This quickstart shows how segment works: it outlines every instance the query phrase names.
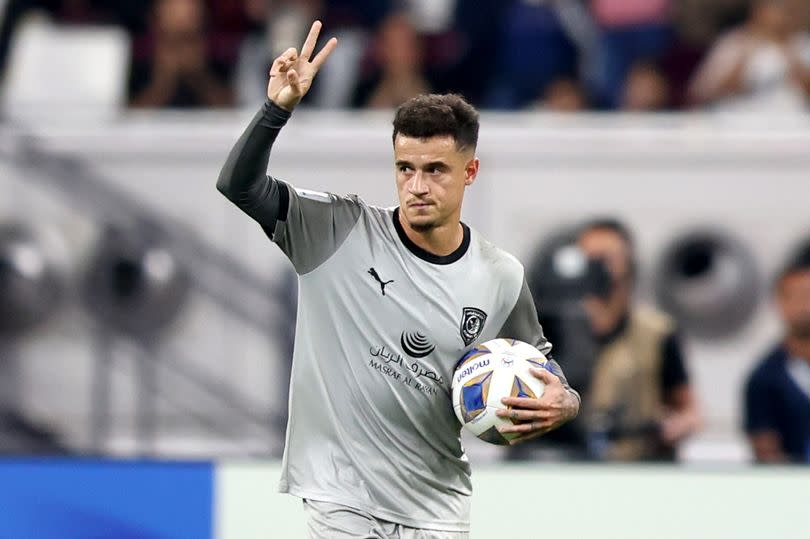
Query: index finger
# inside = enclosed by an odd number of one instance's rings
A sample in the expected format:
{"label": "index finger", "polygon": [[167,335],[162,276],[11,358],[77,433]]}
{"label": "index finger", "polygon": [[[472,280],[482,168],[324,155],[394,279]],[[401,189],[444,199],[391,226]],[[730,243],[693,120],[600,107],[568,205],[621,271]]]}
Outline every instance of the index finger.
{"label": "index finger", "polygon": [[308,61],[313,51],[317,41],[322,25],[321,21],[317,20],[313,22],[308,35],[301,50],[300,58],[306,61]]}
{"label": "index finger", "polygon": [[315,57],[312,62],[316,69],[319,69],[331,53],[335,48],[337,44],[337,38],[332,37],[324,46],[321,50]]}
{"label": "index finger", "polygon": [[539,379],[544,382],[549,384],[559,382],[559,377],[555,374],[547,367],[541,368],[530,368],[530,372],[534,377]]}

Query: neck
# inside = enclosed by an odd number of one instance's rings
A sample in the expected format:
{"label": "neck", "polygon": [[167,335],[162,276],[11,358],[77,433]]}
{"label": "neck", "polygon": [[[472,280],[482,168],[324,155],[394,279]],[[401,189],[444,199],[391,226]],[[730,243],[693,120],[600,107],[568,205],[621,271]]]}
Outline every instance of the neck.
{"label": "neck", "polygon": [[798,357],[810,362],[810,339],[806,338],[801,338],[794,336],[788,336],[785,344],[787,349],[791,356]]}
{"label": "neck", "polygon": [[425,231],[414,230],[404,218],[403,214],[400,210],[399,215],[399,222],[408,238],[417,246],[432,254],[439,256],[445,256],[449,255],[455,251],[461,246],[464,236],[464,231],[458,218],[451,219],[447,223]]}

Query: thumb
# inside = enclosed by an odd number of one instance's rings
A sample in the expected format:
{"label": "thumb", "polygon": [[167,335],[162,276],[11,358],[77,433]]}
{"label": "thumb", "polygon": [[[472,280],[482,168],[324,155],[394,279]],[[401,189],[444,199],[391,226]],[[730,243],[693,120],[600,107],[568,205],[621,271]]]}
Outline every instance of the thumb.
{"label": "thumb", "polygon": [[294,69],[287,70],[287,79],[289,84],[291,88],[299,97],[302,93],[299,77],[297,73]]}
{"label": "thumb", "polygon": [[547,385],[551,385],[555,383],[559,383],[559,378],[551,372],[545,368],[531,368],[530,371],[533,376],[542,381]]}

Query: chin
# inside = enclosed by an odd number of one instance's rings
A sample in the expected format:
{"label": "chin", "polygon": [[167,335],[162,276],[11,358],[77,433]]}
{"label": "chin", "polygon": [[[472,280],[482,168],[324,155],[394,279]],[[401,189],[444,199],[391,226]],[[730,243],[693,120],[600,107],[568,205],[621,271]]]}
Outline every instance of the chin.
{"label": "chin", "polygon": [[420,216],[412,217],[408,216],[408,224],[412,229],[416,231],[423,232],[430,230],[436,227],[436,220],[432,218],[425,216]]}
{"label": "chin", "polygon": [[409,210],[405,214],[409,226],[416,230],[428,230],[436,227],[438,222],[437,218],[433,215],[430,215],[423,212]]}
{"label": "chin", "polygon": [[792,333],[797,339],[804,340],[810,340],[810,322],[803,322],[795,325],[792,329]]}
{"label": "chin", "polygon": [[413,222],[409,223],[411,228],[412,229],[417,232],[424,233],[436,228],[436,222],[430,221],[428,222]]}

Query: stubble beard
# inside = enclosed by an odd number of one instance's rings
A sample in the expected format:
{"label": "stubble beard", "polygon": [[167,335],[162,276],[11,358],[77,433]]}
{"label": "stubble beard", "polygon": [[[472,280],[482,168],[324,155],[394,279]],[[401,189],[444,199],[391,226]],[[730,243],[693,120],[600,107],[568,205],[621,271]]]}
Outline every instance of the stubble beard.
{"label": "stubble beard", "polygon": [[790,331],[790,335],[793,339],[804,342],[810,341],[810,317],[798,321],[791,326]]}
{"label": "stubble beard", "polygon": [[410,227],[415,231],[421,233],[425,233],[430,231],[436,228],[436,222],[426,222],[428,223],[416,224],[410,223]]}
{"label": "stubble beard", "polygon": [[431,231],[437,228],[440,224],[440,220],[438,216],[433,215],[425,221],[415,222],[420,216],[417,214],[415,219],[408,219],[408,224],[411,229],[416,232],[423,234]]}

